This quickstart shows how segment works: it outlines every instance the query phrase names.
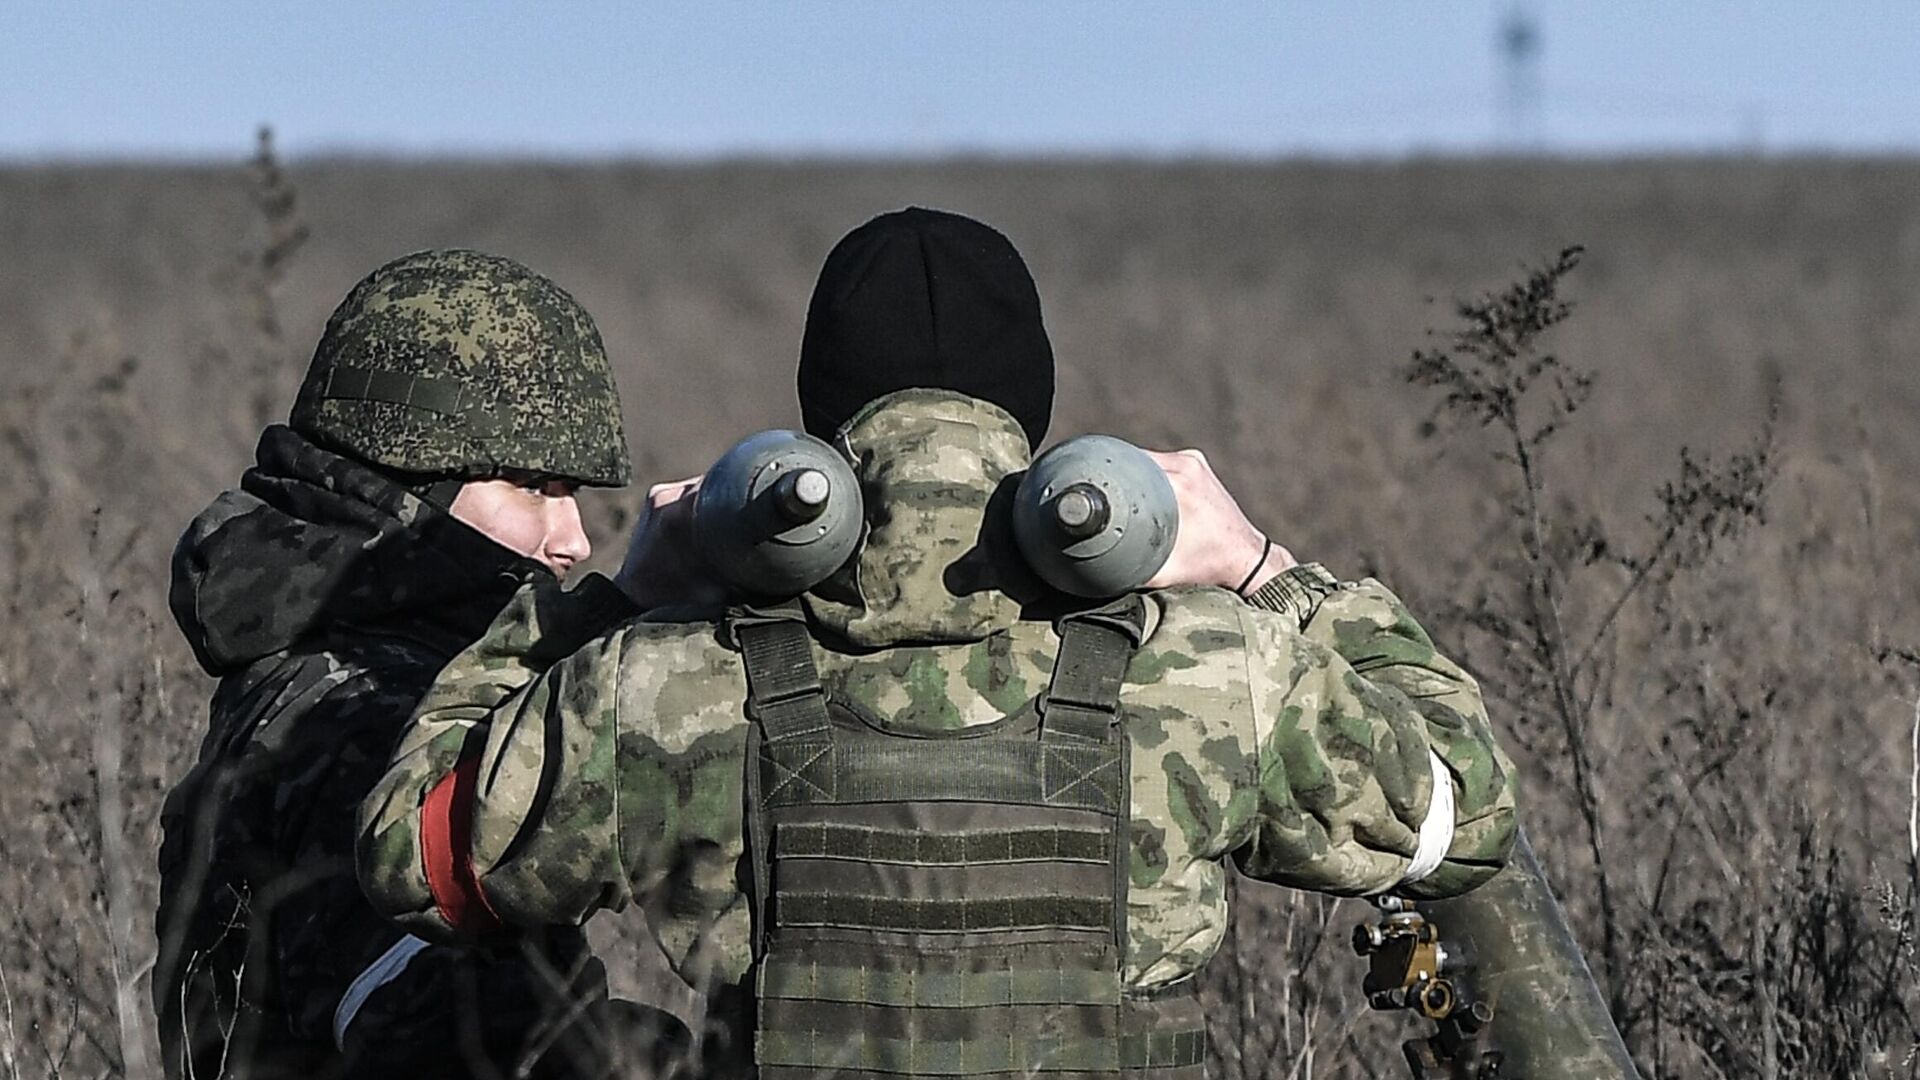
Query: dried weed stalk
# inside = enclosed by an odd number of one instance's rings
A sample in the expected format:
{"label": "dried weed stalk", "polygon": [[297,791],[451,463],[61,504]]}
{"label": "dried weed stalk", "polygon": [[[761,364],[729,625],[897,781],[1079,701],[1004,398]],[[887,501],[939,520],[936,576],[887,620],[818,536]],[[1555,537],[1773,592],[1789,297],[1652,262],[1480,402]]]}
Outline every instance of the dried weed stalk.
{"label": "dried weed stalk", "polygon": [[171,701],[199,699],[199,675],[154,649],[157,630],[171,621],[165,605],[165,556],[182,509],[205,498],[194,483],[201,476],[229,472],[270,412],[280,406],[290,365],[282,345],[276,291],[308,230],[297,216],[294,188],[274,157],[270,133],[263,131],[251,174],[259,246],[212,283],[218,296],[247,298],[243,308],[222,302],[218,339],[246,342],[243,348],[209,347],[197,376],[234,394],[244,412],[230,428],[185,432],[152,410],[143,358],[122,344],[108,317],[72,333],[55,379],[0,402],[0,443],[12,453],[13,491],[0,531],[0,733],[35,781],[29,790],[4,793],[20,809],[0,843],[0,980],[0,1077],[110,1076],[154,1080],[161,1074],[151,995],[159,805],[201,725],[171,711]]}
{"label": "dried weed stalk", "polygon": [[1441,394],[1425,432],[1489,441],[1512,543],[1488,547],[1483,576],[1448,615],[1470,642],[1468,658],[1515,735],[1520,756],[1545,777],[1528,814],[1571,807],[1588,864],[1561,884],[1597,931],[1599,973],[1623,1031],[1651,1076],[1856,1076],[1889,1059],[1887,1047],[1914,1040],[1906,999],[1913,983],[1910,892],[1895,904],[1871,899],[1858,870],[1806,803],[1781,721],[1780,671],[1730,673],[1729,657],[1754,649],[1764,619],[1724,589],[1718,558],[1764,522],[1777,471],[1778,386],[1749,446],[1719,460],[1686,447],[1638,528],[1620,529],[1607,512],[1579,505],[1556,443],[1592,397],[1597,378],[1548,350],[1547,338],[1574,310],[1562,290],[1583,252],[1571,247],[1509,288],[1457,305],[1461,325],[1414,355],[1406,379]]}

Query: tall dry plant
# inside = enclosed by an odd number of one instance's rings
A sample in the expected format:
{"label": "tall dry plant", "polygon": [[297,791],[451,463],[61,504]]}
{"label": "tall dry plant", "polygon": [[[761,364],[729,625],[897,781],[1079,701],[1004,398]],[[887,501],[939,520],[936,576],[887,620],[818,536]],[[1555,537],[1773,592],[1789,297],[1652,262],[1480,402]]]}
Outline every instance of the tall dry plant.
{"label": "tall dry plant", "polygon": [[1372,1016],[1357,991],[1363,971],[1347,946],[1350,913],[1336,898],[1249,882],[1230,875],[1232,920],[1224,943],[1203,977],[1199,993],[1209,1012],[1209,1075],[1223,1080],[1259,1080],[1270,1077],[1302,1080],[1336,1074],[1340,1065],[1389,1062],[1368,1044],[1384,1024]]}
{"label": "tall dry plant", "polygon": [[239,400],[231,422],[188,431],[156,414],[147,380],[170,378],[169,364],[127,347],[104,312],[72,332],[52,380],[0,401],[0,439],[14,462],[1,559],[0,705],[11,750],[35,783],[0,795],[10,826],[0,836],[0,1078],[110,1076],[157,1080],[160,1072],[149,981],[155,954],[153,919],[158,885],[154,862],[161,799],[189,757],[203,683],[178,650],[161,647],[172,630],[165,597],[166,559],[175,531],[200,497],[199,478],[230,467],[284,395],[287,372],[275,290],[308,231],[296,214],[294,188],[273,154],[271,135],[263,130],[250,173],[258,244],[209,282],[220,324],[192,374]]}
{"label": "tall dry plant", "polygon": [[1440,394],[1426,432],[1472,442],[1489,456],[1505,512],[1477,579],[1442,617],[1468,645],[1465,657],[1535,775],[1522,815],[1565,844],[1554,815],[1571,810],[1586,861],[1561,883],[1586,921],[1611,1008],[1649,1076],[1888,1076],[1893,1046],[1913,1044],[1912,892],[1874,891],[1810,802],[1776,711],[1780,670],[1730,678],[1725,666],[1762,619],[1740,595],[1711,587],[1727,568],[1715,561],[1763,523],[1777,471],[1778,390],[1750,445],[1719,460],[1686,447],[1638,527],[1621,528],[1616,515],[1578,503],[1568,471],[1595,467],[1555,453],[1596,387],[1596,374],[1567,363],[1547,347],[1550,335],[1574,310],[1562,290],[1583,252],[1571,247],[1509,288],[1457,305],[1460,325],[1414,355],[1405,377]]}
{"label": "tall dry plant", "polygon": [[[1559,295],[1562,281],[1579,263],[1583,249],[1574,246],[1508,289],[1457,306],[1462,325],[1436,346],[1417,351],[1407,372],[1410,383],[1442,391],[1431,429],[1444,420],[1494,431],[1492,459],[1507,470],[1507,510],[1519,544],[1489,560],[1479,596],[1460,614],[1498,650],[1495,683],[1507,700],[1547,706],[1569,774],[1597,887],[1606,973],[1626,970],[1626,945],[1600,807],[1606,782],[1589,737],[1599,701],[1618,672],[1616,622],[1632,601],[1710,556],[1715,546],[1762,518],[1773,450],[1772,419],[1767,420],[1757,445],[1718,468],[1683,449],[1678,477],[1661,486],[1650,539],[1628,548],[1596,516],[1586,515],[1552,489],[1545,453],[1592,394],[1595,375],[1569,365],[1543,347],[1546,334],[1570,315],[1573,306]],[[1623,571],[1626,577],[1591,611],[1572,608],[1582,597],[1606,596],[1606,591],[1582,589],[1572,578],[1594,568]],[[1622,980],[1614,979],[1614,1011],[1623,1011]]]}
{"label": "tall dry plant", "polygon": [[278,154],[273,129],[263,126],[257,133],[254,154],[245,166],[243,192],[253,210],[247,241],[213,269],[207,295],[210,319],[193,357],[189,376],[202,385],[222,388],[218,399],[202,403],[212,431],[182,432],[163,428],[155,433],[172,440],[211,434],[222,451],[237,443],[248,450],[266,424],[282,420],[302,370],[284,328],[282,295],[288,274],[313,233],[301,211],[298,191]]}

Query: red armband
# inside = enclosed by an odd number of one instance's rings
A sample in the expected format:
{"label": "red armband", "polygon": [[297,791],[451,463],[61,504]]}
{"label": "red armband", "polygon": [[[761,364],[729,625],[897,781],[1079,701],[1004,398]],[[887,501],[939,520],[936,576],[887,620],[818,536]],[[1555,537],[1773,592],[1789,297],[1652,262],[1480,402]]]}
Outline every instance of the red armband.
{"label": "red armband", "polygon": [[485,897],[472,864],[472,817],[480,760],[478,756],[465,758],[429,791],[420,811],[420,839],[424,874],[438,913],[458,932],[476,932],[497,929],[504,925]]}

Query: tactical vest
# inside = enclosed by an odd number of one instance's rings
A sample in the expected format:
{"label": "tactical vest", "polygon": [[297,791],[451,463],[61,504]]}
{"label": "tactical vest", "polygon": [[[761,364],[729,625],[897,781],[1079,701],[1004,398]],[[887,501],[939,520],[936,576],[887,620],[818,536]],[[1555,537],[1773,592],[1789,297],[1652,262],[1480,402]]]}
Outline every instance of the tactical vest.
{"label": "tactical vest", "polygon": [[1130,994],[1122,985],[1130,843],[1128,745],[1118,697],[1127,664],[1143,638],[1144,604],[1135,599],[1064,619],[1052,679],[1046,692],[997,722],[946,732],[900,731],[822,689],[806,624],[797,607],[736,611],[730,627],[744,657],[753,730],[747,780],[758,1012],[755,1058],[765,1080],[916,1076],[1009,1078],[1201,1080],[1206,1046],[1204,1019],[1188,984],[1157,995]]}

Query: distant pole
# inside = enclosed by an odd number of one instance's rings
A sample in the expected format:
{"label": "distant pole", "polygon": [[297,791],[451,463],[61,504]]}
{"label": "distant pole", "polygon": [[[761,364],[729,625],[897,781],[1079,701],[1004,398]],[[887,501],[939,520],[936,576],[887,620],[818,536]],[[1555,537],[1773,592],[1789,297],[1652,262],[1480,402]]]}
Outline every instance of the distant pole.
{"label": "distant pole", "polygon": [[1539,63],[1543,45],[1540,21],[1527,6],[1517,0],[1506,7],[1498,29],[1498,46],[1503,68],[1502,109],[1502,138],[1505,149],[1515,153],[1536,152],[1543,148],[1544,140]]}

